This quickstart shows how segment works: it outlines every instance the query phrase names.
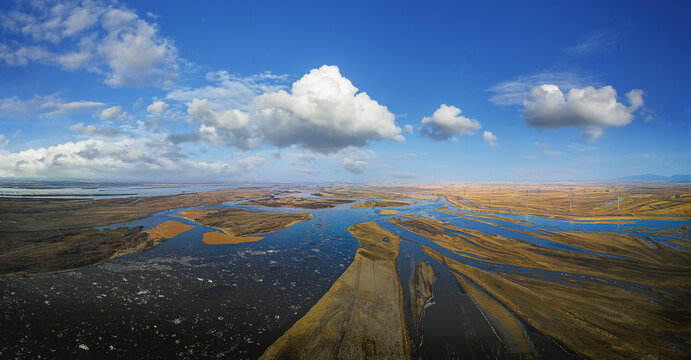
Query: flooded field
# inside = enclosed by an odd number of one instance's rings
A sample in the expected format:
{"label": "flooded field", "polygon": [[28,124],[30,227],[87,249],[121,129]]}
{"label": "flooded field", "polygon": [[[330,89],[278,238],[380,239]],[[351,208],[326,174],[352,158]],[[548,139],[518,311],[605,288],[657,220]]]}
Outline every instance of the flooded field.
{"label": "flooded field", "polygon": [[[470,358],[492,359],[519,358],[627,358],[656,354],[662,358],[684,358],[689,350],[691,263],[689,221],[634,220],[613,222],[580,221],[460,209],[443,199],[407,198],[387,212],[364,202],[375,202],[382,198],[358,198],[355,203],[335,204],[331,209],[247,206],[244,199],[202,209],[237,209],[278,213],[312,213],[312,218],[267,235],[255,242],[210,245],[203,242],[204,233],[220,231],[176,215],[193,207],[166,210],[140,220],[110,225],[105,228],[142,226],[145,231],[169,220],[195,226],[147,251],[125,255],[92,267],[51,274],[0,277],[0,358],[86,358],[127,357],[150,358],[257,358],[311,310],[352,264],[358,249],[373,249],[348,227],[370,221],[382,230],[378,239],[388,243],[396,236],[401,239],[394,267],[400,281],[400,303],[405,319],[403,339],[410,357],[417,359]],[[353,339],[340,337],[339,347],[345,348],[349,342],[362,341],[362,357],[387,358],[379,338]],[[346,316],[342,324],[368,328],[367,319]],[[313,198],[312,192],[302,191],[280,196]],[[371,274],[358,268],[357,277]]]}

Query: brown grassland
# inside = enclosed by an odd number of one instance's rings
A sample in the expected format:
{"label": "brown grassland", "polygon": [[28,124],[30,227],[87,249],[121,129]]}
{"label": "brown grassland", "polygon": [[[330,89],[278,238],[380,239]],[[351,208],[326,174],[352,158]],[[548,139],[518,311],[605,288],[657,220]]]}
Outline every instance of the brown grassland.
{"label": "brown grassland", "polygon": [[27,275],[63,271],[94,265],[108,260],[116,256],[153,247],[157,242],[147,233],[142,233],[141,227],[98,230],[98,227],[141,219],[165,210],[199,206],[218,206],[227,201],[245,200],[268,195],[272,192],[268,190],[244,188],[189,194],[92,200],[56,199],[0,198],[0,275]]}
{"label": "brown grassland", "polygon": [[303,198],[286,196],[288,197],[281,197],[269,196],[262,199],[252,200],[242,205],[247,205],[271,207],[285,207],[292,208],[315,209],[331,208],[337,205],[353,202],[351,200],[329,199]]}

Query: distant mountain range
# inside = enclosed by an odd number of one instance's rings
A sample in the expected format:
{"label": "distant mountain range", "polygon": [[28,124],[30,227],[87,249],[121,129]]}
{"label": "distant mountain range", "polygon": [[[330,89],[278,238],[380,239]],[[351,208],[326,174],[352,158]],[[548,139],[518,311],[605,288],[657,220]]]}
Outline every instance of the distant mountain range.
{"label": "distant mountain range", "polygon": [[670,176],[664,176],[653,174],[642,174],[640,175],[635,175],[617,178],[612,180],[619,181],[623,181],[646,182],[691,182],[691,175],[681,174]]}

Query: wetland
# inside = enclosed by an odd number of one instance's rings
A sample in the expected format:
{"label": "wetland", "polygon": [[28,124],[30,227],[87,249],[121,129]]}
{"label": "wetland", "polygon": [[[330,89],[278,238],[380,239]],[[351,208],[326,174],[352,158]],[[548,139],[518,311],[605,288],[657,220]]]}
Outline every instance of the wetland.
{"label": "wetland", "polygon": [[[358,358],[379,359],[528,358],[683,359],[688,354],[691,331],[691,248],[689,187],[659,186],[642,195],[635,187],[601,185],[584,188],[557,185],[355,186],[228,188],[204,192],[150,196],[91,198],[0,198],[0,308],[0,357],[171,358]],[[611,212],[610,193],[628,194],[617,212]],[[570,193],[580,192],[581,205],[569,207]],[[528,193],[528,208],[520,206]]]}

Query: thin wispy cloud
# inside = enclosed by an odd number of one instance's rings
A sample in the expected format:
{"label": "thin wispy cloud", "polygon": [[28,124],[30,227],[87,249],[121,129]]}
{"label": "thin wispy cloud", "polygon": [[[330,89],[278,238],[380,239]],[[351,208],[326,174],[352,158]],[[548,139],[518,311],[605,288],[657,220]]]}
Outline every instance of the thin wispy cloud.
{"label": "thin wispy cloud", "polygon": [[28,99],[22,99],[16,96],[0,99],[0,115],[5,115],[15,119],[28,119],[40,117],[54,117],[63,116],[71,113],[83,111],[94,111],[107,105],[103,102],[83,100],[65,102],[56,95],[53,94],[45,96],[36,95],[32,98]]}
{"label": "thin wispy cloud", "polygon": [[584,55],[596,53],[605,53],[613,50],[620,42],[619,37],[613,33],[608,31],[600,31],[595,33],[583,41],[565,49],[565,52],[572,55]]}
{"label": "thin wispy cloud", "polygon": [[408,153],[406,154],[401,155],[397,156],[394,156],[393,159],[402,160],[400,159],[415,158],[416,156],[416,154],[414,153]]}
{"label": "thin wispy cloud", "polygon": [[545,70],[534,74],[521,75],[509,80],[501,82],[486,90],[495,94],[490,97],[490,101],[496,105],[508,106],[513,105],[522,105],[525,100],[532,89],[543,84],[554,84],[558,86],[562,89],[569,89],[577,87],[596,86],[600,83],[593,76],[567,71],[553,71]]}

